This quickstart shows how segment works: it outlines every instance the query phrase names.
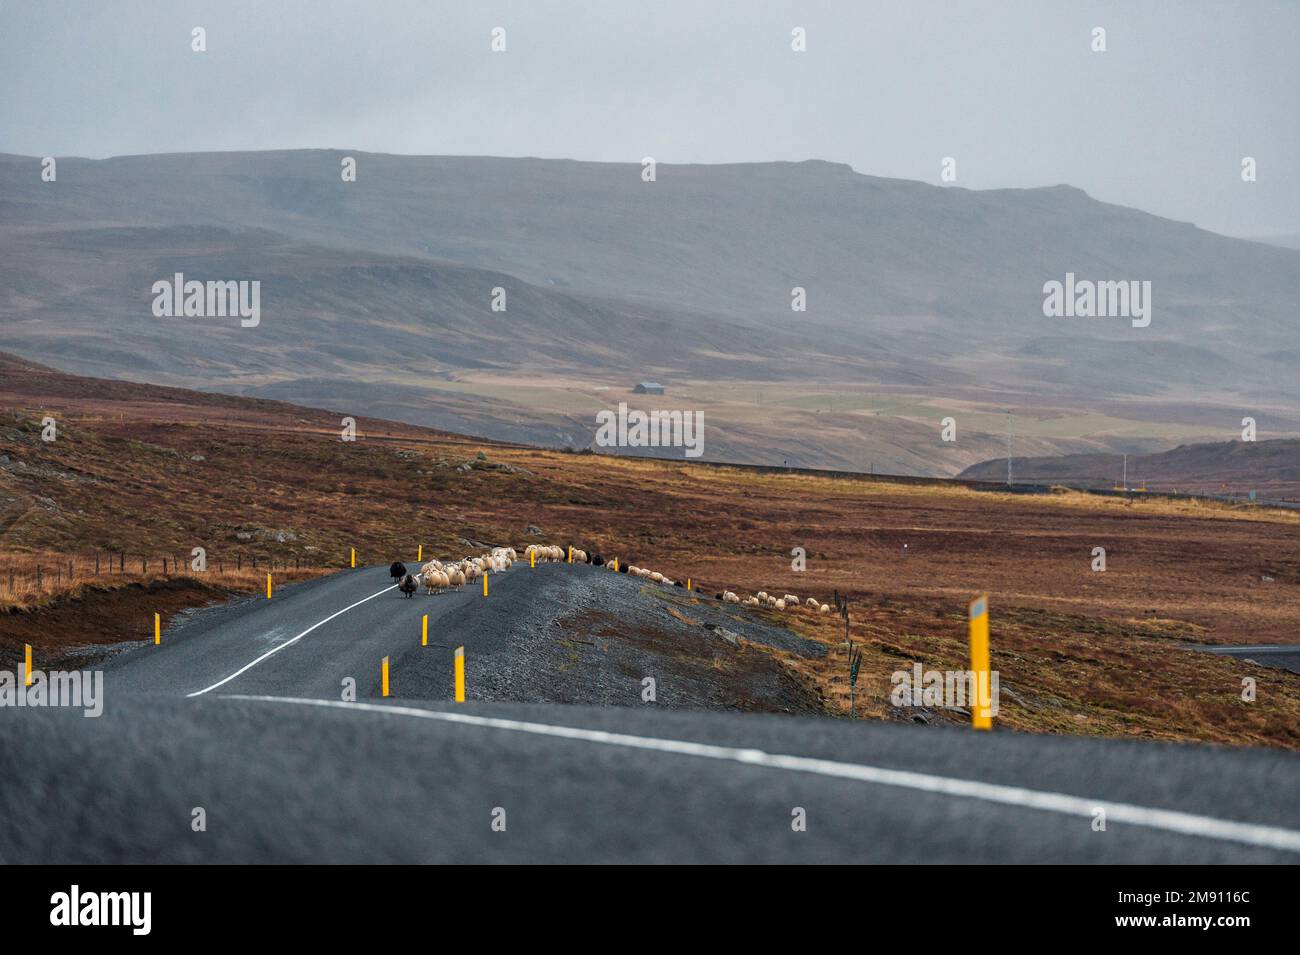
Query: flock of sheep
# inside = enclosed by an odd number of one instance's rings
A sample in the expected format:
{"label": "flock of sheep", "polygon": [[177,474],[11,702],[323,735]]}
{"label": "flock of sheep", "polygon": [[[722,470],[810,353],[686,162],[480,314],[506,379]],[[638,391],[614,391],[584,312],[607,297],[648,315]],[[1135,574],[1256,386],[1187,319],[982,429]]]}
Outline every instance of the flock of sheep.
{"label": "flock of sheep", "polygon": [[[761,590],[757,595],[742,598],[732,591],[725,590],[715,595],[717,599],[727,603],[733,603],[753,607],[765,607],[778,610],[795,609],[801,605],[799,596],[785,593],[781,598]],[[628,565],[627,572],[660,583],[681,587],[680,582],[673,580],[658,572],[634,565]],[[815,598],[809,596],[802,605],[822,613],[827,613],[830,609],[829,605],[821,603]]]}
{"label": "flock of sheep", "polygon": [[756,595],[743,598],[730,591],[725,591],[718,596],[725,602],[741,604],[752,607],[765,607],[782,611],[788,609],[794,609],[803,606],[821,613],[828,613],[831,607],[827,604],[821,603],[814,597],[807,597],[802,605],[798,596],[790,594],[784,594],[781,598],[762,590]]}
{"label": "flock of sheep", "polygon": [[[509,569],[519,558],[513,547],[494,547],[488,553],[447,563],[435,559],[423,564],[417,574],[411,574],[399,561],[391,565],[390,574],[398,583],[399,590],[407,597],[412,596],[421,585],[429,595],[458,589],[487,572],[501,572]],[[722,602],[782,611],[795,609],[801,606],[820,613],[829,613],[830,606],[808,596],[801,604],[800,597],[789,593],[779,596],[762,591],[755,595],[742,598],[729,589],[715,595]],[[524,557],[530,564],[567,561],[601,566],[607,563],[602,556],[575,547],[563,548],[555,545],[531,544],[524,550]],[[616,559],[608,563],[610,569],[644,578],[658,583],[681,588],[683,584],[658,572],[632,564],[620,565]]]}
{"label": "flock of sheep", "polygon": [[[412,573],[400,562],[394,562],[390,567],[390,574],[397,583],[399,591],[410,598],[422,585],[429,596],[459,589],[488,572],[502,572],[509,569],[520,558],[514,547],[494,547],[487,553],[450,562],[433,559],[423,564],[418,572]],[[568,558],[568,552],[557,546],[532,544],[525,549],[524,557],[532,562],[562,561]],[[574,561],[600,564],[604,561],[597,556],[594,561],[585,551],[574,548],[572,552]]]}

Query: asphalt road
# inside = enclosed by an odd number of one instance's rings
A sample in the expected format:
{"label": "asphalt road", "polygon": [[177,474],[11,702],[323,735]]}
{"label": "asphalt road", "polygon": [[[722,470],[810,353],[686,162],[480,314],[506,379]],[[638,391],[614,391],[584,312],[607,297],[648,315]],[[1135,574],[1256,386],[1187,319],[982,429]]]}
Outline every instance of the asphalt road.
{"label": "asphalt road", "polygon": [[[493,577],[488,599],[477,587],[437,597],[402,598],[379,567],[348,572],[195,614],[184,626],[105,664],[105,714],[93,720],[67,708],[7,709],[0,758],[0,862],[1085,862],[1089,863],[1294,862],[1300,859],[1300,759],[1282,752],[1056,737],[795,717],[662,709],[652,704],[611,707],[452,702],[452,647],[465,645],[470,687],[512,632],[507,622],[544,596],[557,574],[612,576],[588,567],[517,567]],[[391,697],[382,699],[380,660],[390,657]],[[357,703],[341,701],[344,679],[356,680]],[[420,615],[429,613],[429,647],[420,647]]]}
{"label": "asphalt road", "polygon": [[1253,645],[1251,646],[1203,646],[1195,648],[1203,651],[1252,661],[1264,666],[1269,666],[1288,670],[1294,673],[1300,673],[1300,645]]}

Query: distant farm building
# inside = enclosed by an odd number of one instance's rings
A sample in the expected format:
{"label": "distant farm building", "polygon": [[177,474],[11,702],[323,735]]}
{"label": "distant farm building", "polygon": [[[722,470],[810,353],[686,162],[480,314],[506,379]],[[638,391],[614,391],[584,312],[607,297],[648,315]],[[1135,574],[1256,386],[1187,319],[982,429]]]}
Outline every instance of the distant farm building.
{"label": "distant farm building", "polygon": [[665,394],[665,386],[657,382],[649,381],[641,381],[634,387],[633,392],[637,394],[648,394],[661,395]]}

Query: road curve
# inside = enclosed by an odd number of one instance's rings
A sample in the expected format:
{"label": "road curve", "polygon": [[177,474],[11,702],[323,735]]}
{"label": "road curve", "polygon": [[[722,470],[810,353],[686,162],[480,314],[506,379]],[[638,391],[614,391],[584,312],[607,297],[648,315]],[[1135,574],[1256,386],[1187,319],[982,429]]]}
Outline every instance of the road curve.
{"label": "road curve", "polygon": [[[489,599],[477,588],[433,598],[400,598],[380,567],[351,571],[197,613],[184,627],[118,657],[105,667],[105,712],[98,720],[69,709],[10,709],[0,759],[0,813],[23,824],[0,827],[0,862],[1072,862],[1101,863],[1294,862],[1300,859],[1300,759],[1283,752],[1047,736],[727,712],[480,702],[451,704],[451,647],[465,645],[470,685],[507,631],[500,622],[532,601],[557,574],[612,577],[594,568],[553,566],[492,575]],[[379,660],[390,657],[393,697],[382,699]],[[341,682],[356,679],[357,703],[341,701]],[[430,617],[430,646],[420,647],[420,619]]]}

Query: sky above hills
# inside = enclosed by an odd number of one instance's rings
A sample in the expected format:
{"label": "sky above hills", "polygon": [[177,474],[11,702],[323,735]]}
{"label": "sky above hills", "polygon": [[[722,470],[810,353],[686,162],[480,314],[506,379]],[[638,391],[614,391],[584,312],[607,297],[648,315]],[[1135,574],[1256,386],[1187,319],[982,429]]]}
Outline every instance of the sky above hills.
{"label": "sky above hills", "polygon": [[[0,151],[40,156],[323,147],[419,154],[522,155],[607,161],[746,162],[815,158],[847,163],[862,172],[938,183],[944,157],[956,159],[957,186],[979,189],[1070,183],[1100,198],[1234,235],[1258,236],[1300,231],[1300,130],[1293,99],[1300,82],[1300,7],[1290,3],[1000,3],[983,6],[952,1],[890,5],[853,2],[710,4],[664,0],[651,5],[551,2],[202,2],[0,2],[0,61],[7,69],[0,91]],[[1242,182],[1241,161],[1256,159],[1258,181]],[[191,30],[205,28],[207,52],[191,50]],[[806,30],[806,52],[791,50],[792,29]],[[493,28],[505,28],[505,52],[491,50]],[[1106,52],[1092,51],[1097,26],[1106,29]]]}

